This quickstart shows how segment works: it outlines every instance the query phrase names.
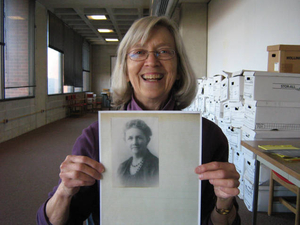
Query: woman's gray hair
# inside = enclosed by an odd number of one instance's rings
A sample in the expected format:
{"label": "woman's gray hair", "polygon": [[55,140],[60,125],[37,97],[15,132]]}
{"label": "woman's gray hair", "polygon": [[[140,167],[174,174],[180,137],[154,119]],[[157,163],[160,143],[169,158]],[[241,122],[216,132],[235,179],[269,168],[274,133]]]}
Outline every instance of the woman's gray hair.
{"label": "woman's gray hair", "polygon": [[133,119],[135,120],[131,120],[126,123],[124,129],[124,139],[125,141],[126,131],[131,128],[136,128],[142,131],[149,142],[151,135],[152,137],[152,132],[149,126],[142,120],[138,119]]}
{"label": "woman's gray hair", "polygon": [[197,82],[186,55],[182,39],[180,35],[176,23],[166,17],[148,16],[135,21],[122,40],[118,48],[116,64],[113,73],[112,80],[113,102],[114,107],[121,108],[130,101],[133,91],[131,84],[126,80],[127,67],[126,62],[127,54],[130,48],[139,42],[143,45],[147,40],[152,29],[156,26],[166,27],[170,32],[174,38],[176,47],[175,51],[176,51],[178,59],[178,65],[177,72],[179,76],[179,79],[175,81],[172,91],[176,104],[176,109],[180,110],[185,108],[191,104],[195,97],[197,92]]}

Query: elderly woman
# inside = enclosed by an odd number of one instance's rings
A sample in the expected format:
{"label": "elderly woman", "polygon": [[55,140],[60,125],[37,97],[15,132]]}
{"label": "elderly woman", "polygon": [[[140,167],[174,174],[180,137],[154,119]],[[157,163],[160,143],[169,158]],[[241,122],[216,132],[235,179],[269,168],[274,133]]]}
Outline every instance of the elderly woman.
{"label": "elderly woman", "polygon": [[131,151],[132,155],[129,159],[122,163],[118,169],[118,175],[120,179],[121,185],[125,186],[136,187],[152,187],[158,185],[158,173],[159,169],[158,164],[158,158],[152,154],[150,152],[147,147],[151,136],[152,132],[149,126],[142,120],[131,120],[126,123],[124,131],[124,139],[128,147]]}
{"label": "elderly woman", "polygon": [[[125,110],[180,110],[188,106],[196,95],[196,81],[188,62],[180,36],[176,27],[168,18],[152,16],[140,19],[133,24],[119,46],[116,65],[113,77],[113,102],[117,108]],[[37,220],[39,224],[67,224],[78,224],[86,219],[91,213],[96,224],[99,224],[99,192],[97,180],[101,179],[104,167],[99,161],[99,154],[98,123],[95,122],[83,131],[82,135],[78,138],[74,146],[72,155],[68,156],[60,166],[60,183],[49,195],[48,200],[39,208]],[[203,118],[202,127],[202,158],[203,164],[195,168],[195,172],[202,181],[202,193],[201,212],[202,224],[240,224],[235,197],[238,193],[239,177],[234,165],[227,162],[228,150],[227,139],[219,128],[213,123]],[[176,173],[176,166],[173,171]],[[180,182],[180,176],[177,181]]]}

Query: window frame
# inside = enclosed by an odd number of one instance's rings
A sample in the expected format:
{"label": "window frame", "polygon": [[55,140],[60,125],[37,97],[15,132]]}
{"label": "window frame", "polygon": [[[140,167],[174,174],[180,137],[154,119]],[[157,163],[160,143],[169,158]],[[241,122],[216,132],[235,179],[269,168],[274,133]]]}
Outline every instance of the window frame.
{"label": "window frame", "polygon": [[[34,98],[35,96],[36,81],[35,76],[35,0],[28,0],[28,28],[27,32],[28,38],[28,47],[27,51],[28,59],[28,68],[27,73],[28,85],[20,86],[9,86],[11,87],[6,86],[5,77],[5,52],[8,50],[5,48],[7,40],[5,38],[5,33],[6,29],[10,29],[5,27],[5,18],[4,20],[5,12],[5,2],[10,0],[0,0],[0,41],[1,50],[0,55],[1,53],[0,64],[0,73],[1,71],[0,80],[0,101],[7,101],[23,99]],[[17,89],[20,88],[28,88],[28,95],[23,95],[12,97],[7,97],[5,93],[7,89]]]}

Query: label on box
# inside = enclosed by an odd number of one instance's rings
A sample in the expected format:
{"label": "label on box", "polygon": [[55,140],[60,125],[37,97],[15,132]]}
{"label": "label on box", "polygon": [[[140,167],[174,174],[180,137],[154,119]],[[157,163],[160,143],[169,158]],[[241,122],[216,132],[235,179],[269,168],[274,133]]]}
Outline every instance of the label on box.
{"label": "label on box", "polygon": [[274,64],[274,71],[279,72],[279,62],[275,63]]}

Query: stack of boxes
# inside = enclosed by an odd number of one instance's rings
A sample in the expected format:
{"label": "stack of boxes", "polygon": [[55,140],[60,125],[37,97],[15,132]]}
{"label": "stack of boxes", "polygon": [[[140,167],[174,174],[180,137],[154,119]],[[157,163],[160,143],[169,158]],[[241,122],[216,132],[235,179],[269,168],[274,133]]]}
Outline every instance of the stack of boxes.
{"label": "stack of boxes", "polygon": [[[252,211],[252,206],[255,162],[253,153],[247,149],[241,146],[241,140],[250,140],[272,138],[300,138],[300,74],[259,71],[249,71],[243,70],[227,75],[217,75],[212,78],[202,79],[198,80],[199,90],[198,95],[191,107],[185,110],[201,111],[202,115],[219,125],[227,137],[229,144],[229,161],[235,164],[236,168],[240,175],[240,192],[239,197],[243,200],[249,211]],[[261,164],[259,186],[258,211],[266,212],[268,207],[268,184],[270,172],[268,168]],[[294,195],[286,189],[280,186],[275,188],[275,196],[279,194]],[[289,212],[282,204],[273,205],[274,211],[281,212]]]}

